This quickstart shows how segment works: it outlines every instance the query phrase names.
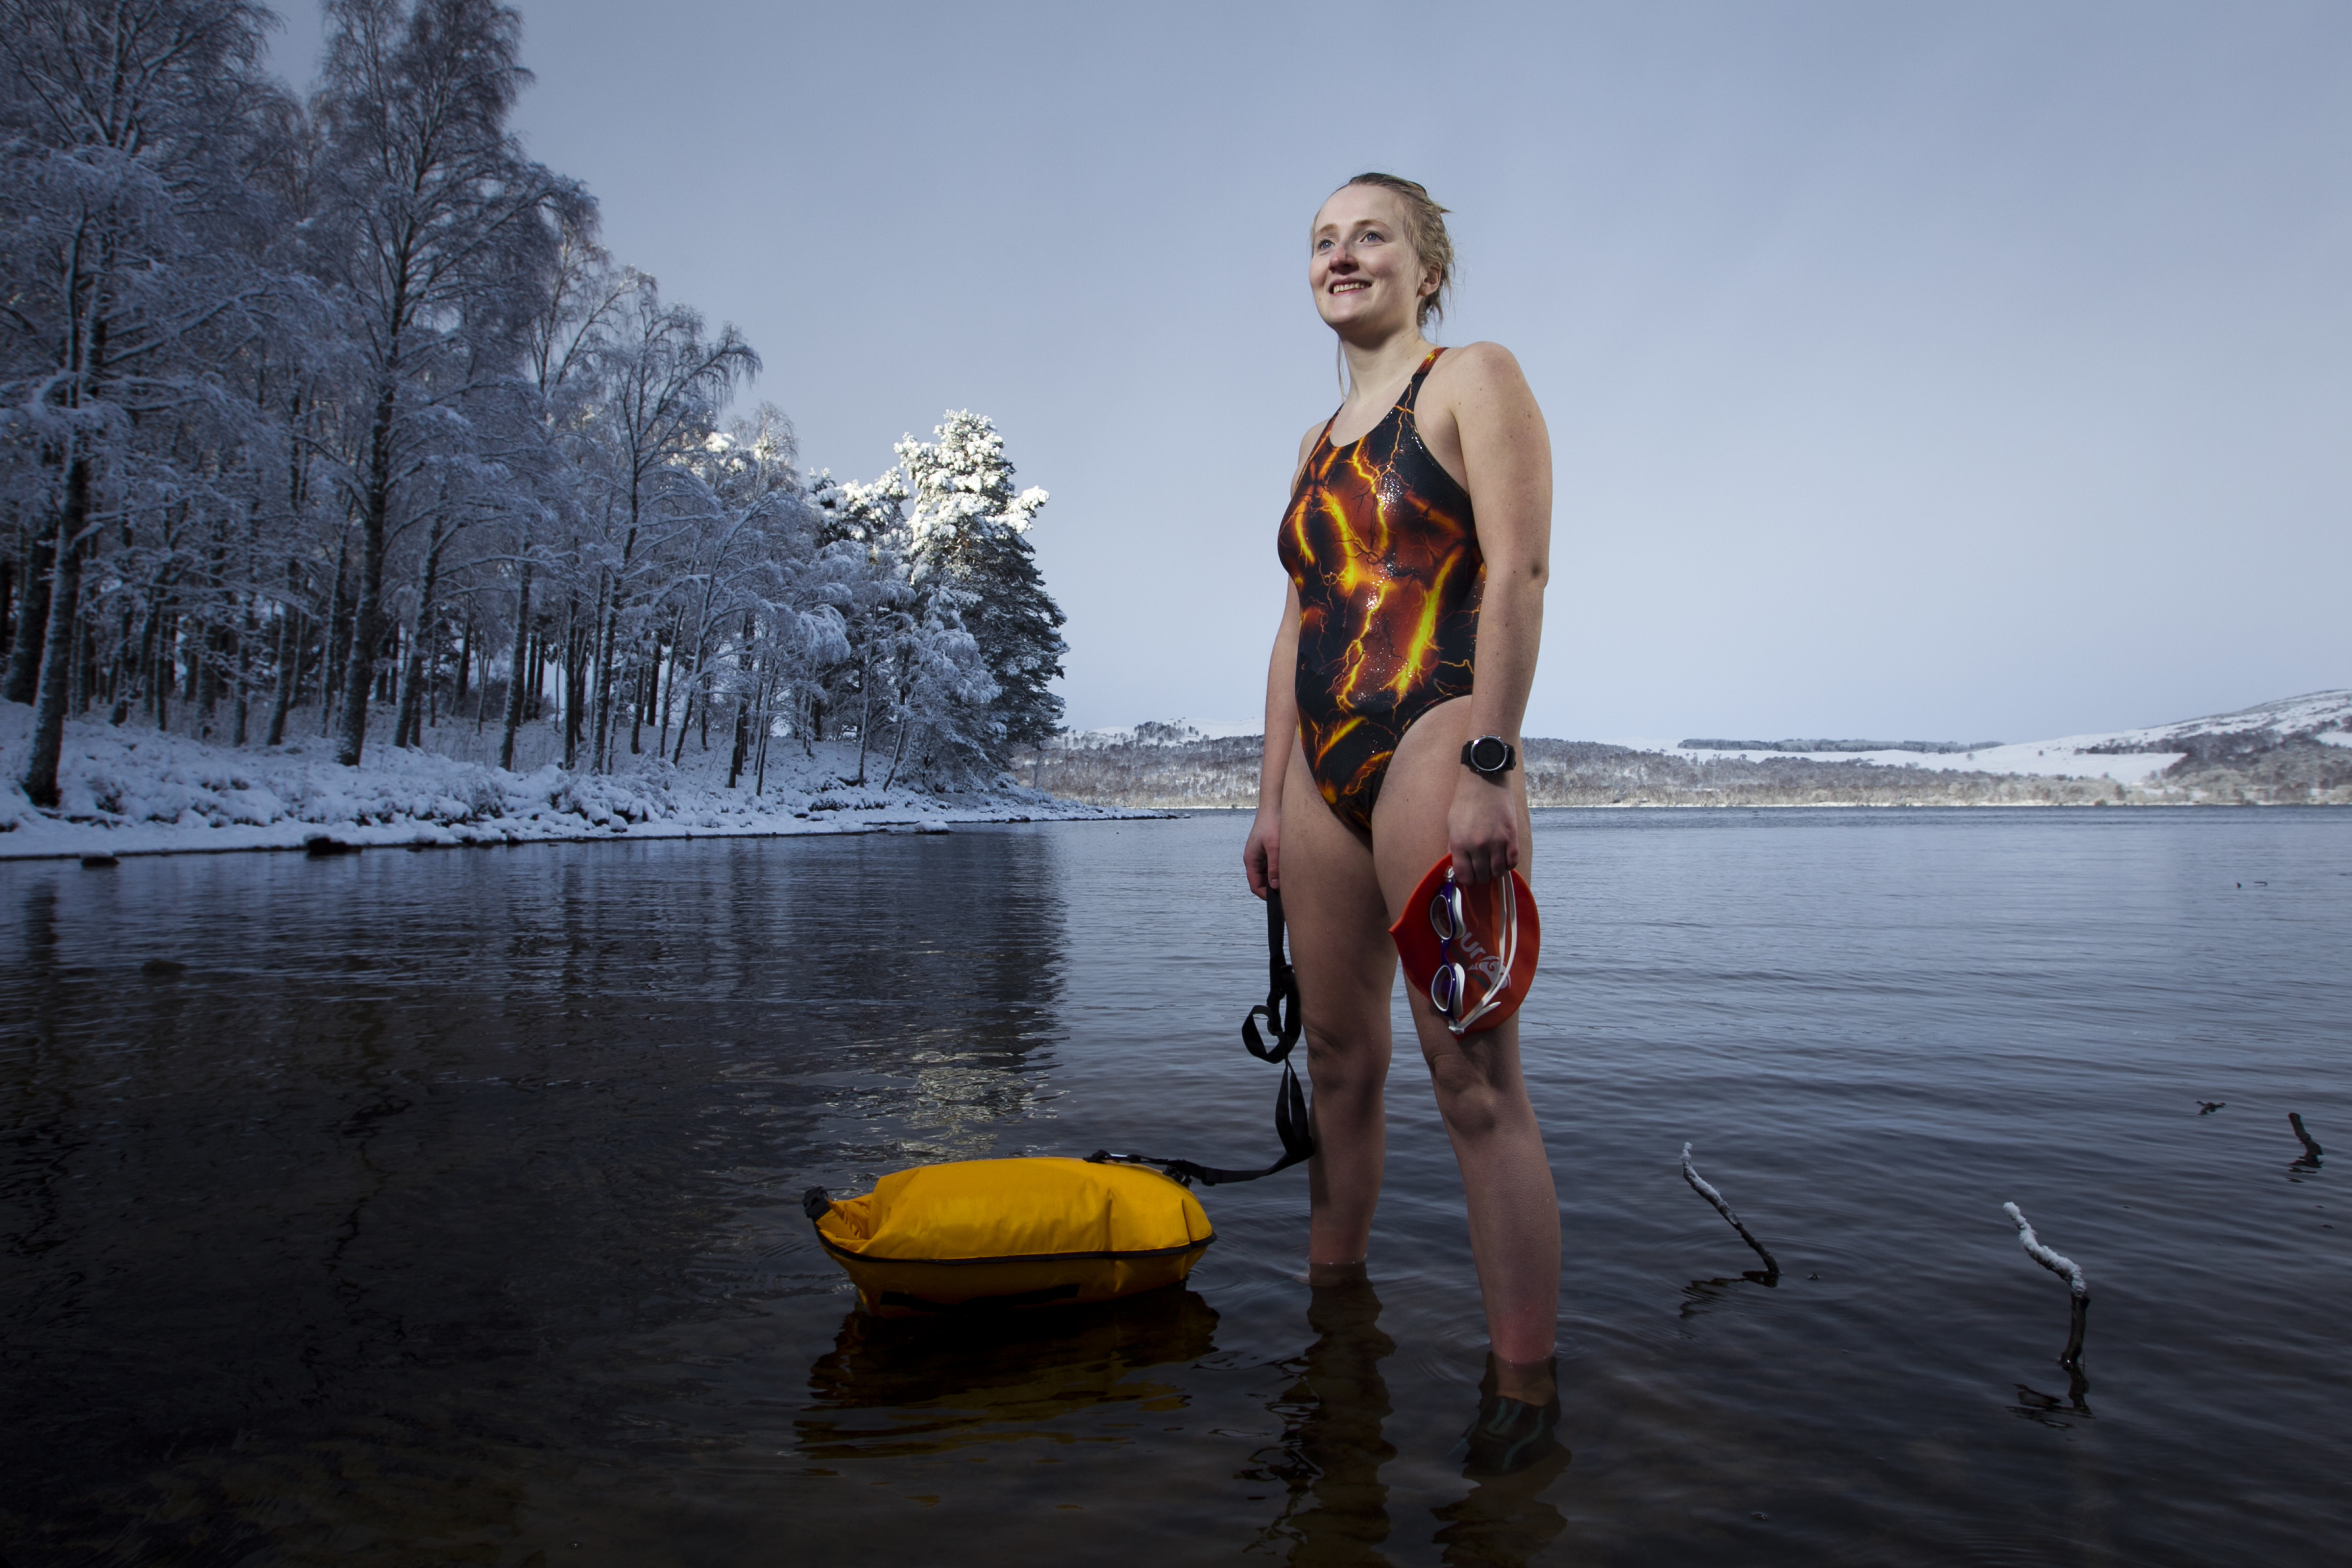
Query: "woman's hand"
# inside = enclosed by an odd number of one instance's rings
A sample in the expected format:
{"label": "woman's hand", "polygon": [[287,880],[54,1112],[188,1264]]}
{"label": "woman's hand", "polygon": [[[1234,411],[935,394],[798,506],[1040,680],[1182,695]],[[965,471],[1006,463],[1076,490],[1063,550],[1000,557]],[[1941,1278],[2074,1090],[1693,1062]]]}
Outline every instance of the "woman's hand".
{"label": "woman's hand", "polygon": [[1262,805],[1256,813],[1243,852],[1245,873],[1252,893],[1263,900],[1272,890],[1279,890],[1279,849],[1280,827],[1278,805]]}
{"label": "woman's hand", "polygon": [[1506,784],[1490,781],[1465,767],[1447,815],[1448,838],[1456,880],[1475,885],[1498,879],[1518,866],[1522,854],[1514,794]]}

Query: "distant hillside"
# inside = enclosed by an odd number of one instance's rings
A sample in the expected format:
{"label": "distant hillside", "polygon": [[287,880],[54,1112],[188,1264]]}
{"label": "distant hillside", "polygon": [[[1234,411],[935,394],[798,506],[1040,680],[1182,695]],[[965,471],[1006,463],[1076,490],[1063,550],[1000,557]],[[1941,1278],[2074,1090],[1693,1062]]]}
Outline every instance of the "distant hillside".
{"label": "distant hillside", "polygon": [[1997,748],[2003,743],[1998,741],[1966,742],[1951,742],[1808,739],[1785,739],[1778,741],[1744,741],[1716,739],[1686,739],[1679,742],[1679,749],[1690,751],[1859,753],[1877,752],[1904,752],[1940,754],[1966,753]]}
{"label": "distant hillside", "polygon": [[[1531,803],[1538,806],[1685,805],[2030,805],[2181,804],[2352,804],[2352,691],[2330,691],[2153,729],[1947,751],[1944,743],[1874,744],[1867,755],[1825,755],[1863,742],[1815,743],[1811,756],[1780,750],[1798,742],[1685,742],[1683,749],[1652,750],[1588,742],[1529,739],[1526,759]],[[1091,732],[1015,758],[1020,779],[1066,798],[1131,808],[1191,809],[1255,808],[1261,745],[1258,736],[1212,737],[1183,724],[1145,724],[1131,731]]]}

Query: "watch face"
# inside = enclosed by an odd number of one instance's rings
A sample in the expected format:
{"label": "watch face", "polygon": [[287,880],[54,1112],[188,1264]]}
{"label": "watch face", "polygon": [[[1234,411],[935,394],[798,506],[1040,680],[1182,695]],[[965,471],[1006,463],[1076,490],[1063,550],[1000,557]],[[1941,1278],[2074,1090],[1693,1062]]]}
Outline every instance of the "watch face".
{"label": "watch face", "polygon": [[1474,742],[1472,748],[1472,764],[1481,772],[1495,772],[1506,767],[1509,754],[1508,744],[1497,737],[1481,737]]}

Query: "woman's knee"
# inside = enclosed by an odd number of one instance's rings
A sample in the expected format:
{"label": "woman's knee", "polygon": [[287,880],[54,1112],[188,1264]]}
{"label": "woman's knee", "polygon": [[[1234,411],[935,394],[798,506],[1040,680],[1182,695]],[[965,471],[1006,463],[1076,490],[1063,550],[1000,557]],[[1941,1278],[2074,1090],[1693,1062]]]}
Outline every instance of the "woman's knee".
{"label": "woman's knee", "polygon": [[1458,1050],[1427,1056],[1433,1087],[1440,1113],[1452,1135],[1475,1141],[1491,1135],[1504,1127],[1533,1115],[1523,1089],[1514,1076],[1507,1076]]}
{"label": "woman's knee", "polygon": [[1309,1078],[1318,1094],[1376,1090],[1383,1085],[1388,1075],[1390,1048],[1383,1032],[1368,1028],[1330,1030],[1309,1020],[1303,1029]]}

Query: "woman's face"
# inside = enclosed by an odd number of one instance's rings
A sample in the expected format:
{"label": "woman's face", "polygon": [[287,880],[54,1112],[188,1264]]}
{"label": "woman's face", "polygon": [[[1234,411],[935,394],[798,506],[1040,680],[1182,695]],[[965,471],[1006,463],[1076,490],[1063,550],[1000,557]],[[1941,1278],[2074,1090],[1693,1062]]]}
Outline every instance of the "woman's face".
{"label": "woman's face", "polygon": [[1420,299],[1434,286],[1406,236],[1401,205],[1394,193],[1377,185],[1349,185],[1329,196],[1317,216],[1310,237],[1310,284],[1321,319],[1344,336],[1381,336],[1413,324]]}

